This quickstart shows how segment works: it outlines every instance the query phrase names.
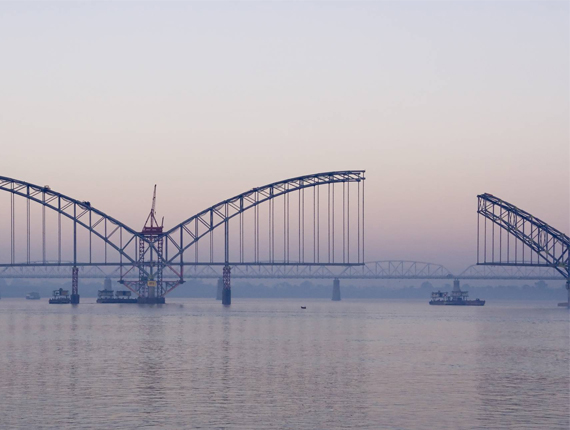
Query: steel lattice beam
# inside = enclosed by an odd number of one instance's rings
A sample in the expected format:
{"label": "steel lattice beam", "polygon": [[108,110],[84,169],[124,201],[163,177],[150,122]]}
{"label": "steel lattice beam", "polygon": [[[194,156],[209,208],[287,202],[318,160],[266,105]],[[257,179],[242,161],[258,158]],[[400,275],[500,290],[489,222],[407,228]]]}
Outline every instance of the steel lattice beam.
{"label": "steel lattice beam", "polygon": [[[256,265],[261,272],[265,265],[287,276],[294,271],[307,273],[325,270],[320,267],[324,264],[341,268],[364,264],[364,170],[345,170],[301,176],[255,188],[212,206],[163,233],[148,235],[131,228],[92,206],[90,202],[77,200],[52,190],[49,186],[40,186],[6,177],[0,177],[0,190],[10,194],[9,244],[0,244],[10,250],[8,261],[0,261],[1,276],[39,276],[44,268],[47,277],[67,273],[70,267],[78,269],[73,271],[82,277],[119,275],[126,283],[134,283],[133,276],[138,275],[140,284],[147,279],[155,279],[162,296],[178,284],[165,278],[178,279],[178,283],[184,282],[184,270],[191,272],[196,265],[246,267]],[[42,260],[32,262],[31,249],[31,202],[42,207],[41,238]],[[321,262],[320,239],[320,190],[323,186],[327,187],[328,207],[328,260]],[[289,251],[289,223],[290,197],[295,192],[298,196],[298,258],[291,258]],[[244,259],[243,216],[245,212],[255,212],[255,251],[253,259]],[[269,254],[268,259],[262,258],[260,253],[259,206],[265,203],[269,210]],[[283,196],[283,259],[276,258],[275,245],[275,200]],[[240,223],[239,259],[233,260],[230,255],[229,222],[237,219]],[[72,258],[66,261],[62,254],[62,219],[70,221],[72,226]],[[305,221],[305,207],[312,204],[312,210],[307,211],[312,217],[312,260],[305,258],[306,230],[311,220]],[[214,259],[213,232],[224,230],[224,259]],[[58,245],[57,259],[48,258],[46,250],[46,231],[56,232]],[[210,261],[198,261],[198,242],[208,236],[210,241]],[[335,261],[335,227],[342,222],[341,248]],[[93,257],[92,239],[103,241],[104,254]],[[88,244],[84,250],[79,250],[78,237],[81,228],[88,233]],[[23,234],[15,219],[23,215],[26,225],[26,238],[22,241],[16,233]],[[46,208],[57,215],[57,225],[46,227]],[[341,210],[335,224],[335,184],[341,185],[337,192]],[[26,214],[18,216],[17,203],[21,197],[25,202]],[[26,258],[22,259],[17,256],[23,243],[25,244]],[[351,184],[353,184],[353,207],[351,212]],[[355,239],[351,233],[351,225],[357,232]],[[114,256],[108,257],[108,249],[114,252]],[[194,252],[194,261],[187,256]],[[351,214],[357,222],[351,224]],[[163,271],[166,284],[162,285]],[[356,256],[351,259],[351,249]],[[351,237],[354,241],[351,248]]]}
{"label": "steel lattice beam", "polygon": [[[488,265],[540,267],[552,268],[559,272],[566,280],[570,279],[570,237],[529,213],[513,205],[490,194],[483,194],[478,196],[478,215],[483,217],[484,221],[483,226],[478,219],[477,264],[482,265]],[[487,219],[491,222],[490,227],[487,226]],[[498,226],[498,233],[495,232],[495,226]],[[483,243],[479,240],[483,236]]]}
{"label": "steel lattice beam", "polygon": [[457,276],[458,279],[489,280],[537,280],[564,281],[565,279],[561,274],[552,267],[536,266],[499,265],[498,265],[471,265]]}
{"label": "steel lattice beam", "polygon": [[[339,171],[322,173],[297,177],[255,188],[214,205],[191,217],[164,233],[167,243],[175,248],[174,254],[165,258],[168,264],[175,265],[195,264],[199,261],[189,262],[183,257],[184,252],[196,245],[199,240],[212,235],[213,231],[219,228],[225,228],[225,260],[217,264],[229,265],[254,264],[284,265],[291,264],[322,264],[316,258],[311,262],[301,261],[301,248],[298,261],[291,261],[286,254],[281,262],[275,260],[275,252],[269,252],[269,261],[264,262],[259,259],[259,248],[255,252],[254,261],[245,262],[242,258],[242,245],[240,236],[240,257],[238,261],[230,260],[228,238],[228,222],[250,210],[256,210],[259,205],[296,192],[300,193],[307,189],[325,185],[363,183],[365,179],[363,169],[353,171]],[[364,187],[362,191],[362,210],[360,213],[360,189],[359,187],[358,241],[358,256],[356,264],[362,264],[364,257]],[[330,265],[344,265],[351,264],[350,259],[335,263],[333,250],[333,258],[326,262]],[[343,206],[343,230],[345,210]],[[299,213],[301,213],[301,204],[300,202]],[[299,193],[299,203],[302,197]],[[345,199],[343,190],[343,204]]]}
{"label": "steel lattice beam", "polygon": [[[58,214],[58,257],[57,264],[61,263],[62,246],[61,239],[61,216],[73,222],[74,229],[73,236],[73,264],[93,264],[98,265],[110,263],[115,263],[119,261],[107,262],[107,252],[105,252],[105,261],[91,261],[91,239],[93,235],[119,253],[121,259],[126,259],[125,263],[134,263],[135,259],[126,249],[140,235],[132,229],[114,218],[91,206],[90,202],[77,200],[63,194],[54,191],[48,186],[40,186],[6,177],[0,176],[0,190],[11,194],[11,262],[0,261],[0,266],[27,265],[33,264],[30,260],[30,212],[29,203],[33,202],[42,206],[42,247],[44,259],[41,263],[45,265],[54,264],[45,259],[45,243],[46,239],[45,214],[46,208]],[[16,237],[14,196],[22,197],[27,200],[27,242],[27,260],[22,262],[15,261],[15,255]],[[89,231],[89,261],[81,261],[77,259],[77,225]]]}
{"label": "steel lattice beam", "polygon": [[[360,279],[377,280],[385,279],[402,280],[447,280],[451,279],[476,280],[542,280],[563,281],[564,277],[553,268],[543,267],[507,266],[488,266],[474,265],[470,266],[458,275],[453,274],[443,266],[439,264],[409,261],[390,260],[386,261],[369,262],[364,265],[346,268],[323,266],[308,266],[300,265],[296,266],[240,265],[232,268],[232,279]],[[0,269],[0,278],[69,278],[70,266],[19,266]],[[223,276],[223,266],[217,265],[196,265],[187,267],[185,275],[187,279],[217,279]],[[103,279],[101,278],[120,278],[120,271],[118,267],[104,266],[78,266],[80,278]],[[175,275],[169,279],[177,279]]]}

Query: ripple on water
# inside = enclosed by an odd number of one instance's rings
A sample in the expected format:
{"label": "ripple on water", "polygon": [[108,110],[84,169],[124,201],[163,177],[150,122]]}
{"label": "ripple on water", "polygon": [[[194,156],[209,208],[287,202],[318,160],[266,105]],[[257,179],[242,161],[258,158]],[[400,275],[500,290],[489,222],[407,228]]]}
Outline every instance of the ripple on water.
{"label": "ripple on water", "polygon": [[44,302],[0,301],[0,383],[1,403],[0,428],[133,428],[332,429],[340,428],[397,429],[547,429],[569,429],[569,327],[567,310],[527,304],[498,304],[480,309],[433,309],[423,303],[389,301],[302,301],[309,305],[307,311],[300,311],[299,300],[238,300],[227,310],[214,300],[185,300],[161,307],[106,305],[55,307]]}

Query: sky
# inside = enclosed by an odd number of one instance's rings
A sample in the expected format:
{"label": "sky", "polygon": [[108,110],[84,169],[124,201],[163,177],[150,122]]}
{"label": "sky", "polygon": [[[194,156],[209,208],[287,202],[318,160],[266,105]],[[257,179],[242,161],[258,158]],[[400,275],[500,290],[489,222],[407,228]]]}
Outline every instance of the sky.
{"label": "sky", "polygon": [[348,169],[366,169],[366,260],[402,259],[435,262],[457,271],[476,262],[476,194],[487,192],[513,203],[568,234],[570,230],[570,172],[569,3],[560,1],[384,2],[0,2],[0,175],[43,185],[91,204],[135,228],[142,227],[150,208],[153,184],[158,184],[158,210],[168,228],[213,204],[257,186],[305,174]]}

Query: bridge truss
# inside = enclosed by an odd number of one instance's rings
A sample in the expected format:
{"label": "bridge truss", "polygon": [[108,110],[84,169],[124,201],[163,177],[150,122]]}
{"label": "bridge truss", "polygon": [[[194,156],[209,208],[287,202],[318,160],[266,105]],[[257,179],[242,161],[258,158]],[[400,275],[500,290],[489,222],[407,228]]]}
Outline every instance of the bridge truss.
{"label": "bridge truss", "polygon": [[569,297],[568,304],[570,308],[570,237],[525,211],[513,205],[490,194],[483,194],[478,196],[477,251],[477,264],[485,266],[509,266],[543,268],[549,268],[555,270],[565,279]]}
{"label": "bridge truss", "polygon": [[[6,177],[0,177],[0,190],[5,191],[8,198],[0,201],[0,267],[12,272],[19,267],[34,271],[39,266],[57,272],[63,267],[73,268],[73,285],[77,285],[77,277],[118,271],[120,282],[144,299],[162,298],[185,280],[185,271],[197,271],[198,266],[223,266],[228,291],[230,268],[256,266],[306,268],[347,267],[364,264],[364,170],[347,170],[301,176],[255,188],[214,205],[166,231],[156,222],[154,205],[142,231],[138,231],[97,209],[87,201],[81,201],[52,190],[49,186],[40,186]],[[76,287],[71,296],[80,299]]]}
{"label": "bridge truss", "polygon": [[[363,265],[347,267],[339,266],[290,265],[286,266],[276,265],[239,265],[232,268],[232,278],[236,279],[319,279],[406,280],[447,280],[451,279],[474,280],[543,280],[561,281],[565,279],[559,272],[549,267],[541,267],[472,265],[456,276],[441,264],[396,260],[386,260],[384,261],[368,262]],[[65,279],[69,278],[69,266],[54,266],[33,265],[0,268],[0,278]],[[223,277],[223,265],[196,265],[187,267],[185,271],[185,279],[218,279]],[[120,268],[111,266],[78,266],[80,278],[99,279],[107,278],[120,279]]]}

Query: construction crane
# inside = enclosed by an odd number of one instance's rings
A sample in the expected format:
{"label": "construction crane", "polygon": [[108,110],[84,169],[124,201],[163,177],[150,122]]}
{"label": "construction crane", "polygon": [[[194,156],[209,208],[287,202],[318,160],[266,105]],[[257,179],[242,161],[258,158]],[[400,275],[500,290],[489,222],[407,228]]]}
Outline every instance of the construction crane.
{"label": "construction crane", "polygon": [[163,228],[164,216],[162,219],[162,223],[159,225],[155,217],[156,213],[156,183],[154,186],[154,190],[152,202],[151,210],[147,218],[141,233],[147,235],[154,236],[152,235],[162,234]]}

